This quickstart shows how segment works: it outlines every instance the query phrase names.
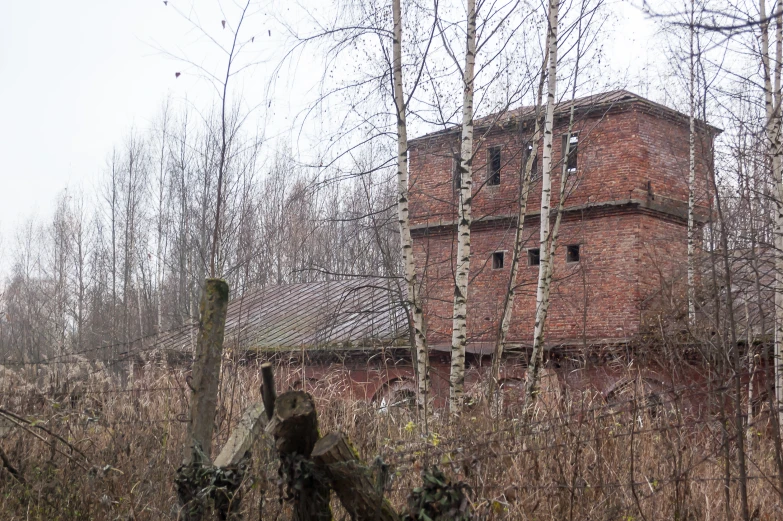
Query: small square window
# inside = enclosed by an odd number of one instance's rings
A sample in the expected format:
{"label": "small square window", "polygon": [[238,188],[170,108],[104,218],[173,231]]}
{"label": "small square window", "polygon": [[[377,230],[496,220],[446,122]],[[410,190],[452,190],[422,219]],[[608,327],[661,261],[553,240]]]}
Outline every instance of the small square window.
{"label": "small square window", "polygon": [[504,266],[504,251],[499,251],[497,252],[493,252],[492,257],[492,269],[502,269]]}
{"label": "small square window", "polygon": [[487,184],[490,185],[495,186],[500,184],[501,156],[501,147],[490,147],[488,151],[488,160],[489,170],[487,180]]}
{"label": "small square window", "polygon": [[580,245],[568,245],[566,248],[566,261],[569,263],[576,263],[580,261]]}
{"label": "small square window", "polygon": [[532,248],[527,250],[528,256],[528,262],[529,266],[536,266],[540,265],[540,248]]}
{"label": "small square window", "polygon": [[[562,152],[568,173],[575,173],[577,169],[578,146],[579,136],[575,133],[568,134],[563,135]],[[565,159],[566,148],[568,148],[568,157]]]}

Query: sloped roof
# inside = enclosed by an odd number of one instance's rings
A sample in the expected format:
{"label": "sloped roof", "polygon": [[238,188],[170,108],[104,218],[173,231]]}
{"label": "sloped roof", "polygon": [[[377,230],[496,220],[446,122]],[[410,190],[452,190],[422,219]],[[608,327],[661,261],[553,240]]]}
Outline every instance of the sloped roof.
{"label": "sloped roof", "polygon": [[[402,302],[406,294],[404,285],[399,280],[376,277],[281,285],[274,285],[250,292],[230,302],[227,313],[224,345],[228,348],[242,350],[357,349],[378,348],[382,346],[408,345],[409,340],[407,319]],[[179,331],[167,338],[159,338],[157,343],[164,349],[191,350],[195,337],[192,330]]]}
{"label": "sloped roof", "polygon": [[[640,103],[673,116],[687,121],[688,116],[662,104],[654,102],[624,89],[615,90],[562,101],[555,105],[555,116],[567,114],[573,106],[576,111],[604,112],[612,107],[629,103]],[[500,127],[533,118],[535,114],[535,106],[529,105],[507,110],[476,119],[473,124],[477,128],[485,128],[492,125]],[[461,125],[454,126],[409,140],[412,143],[443,134],[447,134],[459,131]],[[721,129],[707,124],[708,128],[714,132],[721,132]],[[706,125],[702,121],[700,125]]]}
{"label": "sloped roof", "polygon": [[[606,109],[607,105],[614,105],[625,102],[638,101],[652,102],[625,90],[616,90],[577,98],[573,100],[569,99],[560,102],[555,105],[555,115],[570,112],[572,105],[575,110],[586,109]],[[503,125],[513,121],[531,118],[535,115],[535,105],[518,107],[518,108],[494,114],[475,120],[475,126],[482,127],[493,123]],[[662,105],[655,104],[669,111],[674,111]]]}

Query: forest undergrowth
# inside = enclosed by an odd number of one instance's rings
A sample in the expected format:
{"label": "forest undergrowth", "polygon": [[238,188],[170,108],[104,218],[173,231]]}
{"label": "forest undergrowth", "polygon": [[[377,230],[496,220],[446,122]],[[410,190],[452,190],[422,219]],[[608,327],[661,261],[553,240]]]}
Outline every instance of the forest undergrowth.
{"label": "forest undergrowth", "polygon": [[[562,391],[546,386],[529,421],[523,422],[517,396],[507,391],[496,415],[480,400],[456,420],[436,407],[423,427],[412,410],[399,407],[380,413],[377,404],[345,398],[341,389],[327,385],[310,389],[316,401],[321,435],[338,430],[347,434],[364,460],[375,470],[385,469],[381,485],[396,510],[404,512],[410,492],[421,484],[423,470],[436,466],[452,480],[466,483],[475,519],[580,520],[726,519],[739,516],[736,432],[722,413],[694,416],[687,401],[697,399],[719,410],[724,390],[689,398],[683,388],[661,396],[630,392],[610,402],[590,391]],[[42,391],[47,386],[25,383],[23,375],[4,370],[1,390],[0,451],[0,518],[8,520],[143,520],[178,519],[174,477],[182,459],[189,392],[185,372],[149,368],[123,386],[94,370],[66,391]],[[757,520],[781,519],[780,485],[770,421],[761,410],[745,431],[748,474],[746,478],[750,509]],[[242,519],[290,519],[290,513],[270,440],[263,438],[255,443],[244,480],[240,514]],[[260,399],[260,373],[256,365],[224,368],[213,454],[222,446],[245,407]],[[336,519],[344,518],[336,498],[332,497]]]}

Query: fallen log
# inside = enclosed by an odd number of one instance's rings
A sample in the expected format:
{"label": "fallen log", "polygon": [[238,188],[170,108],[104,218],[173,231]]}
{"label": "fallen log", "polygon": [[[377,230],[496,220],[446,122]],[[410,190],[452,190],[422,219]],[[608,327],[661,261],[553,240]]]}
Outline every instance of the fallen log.
{"label": "fallen log", "polygon": [[351,516],[353,521],[399,521],[399,517],[390,504],[383,496],[382,487],[377,486],[368,467],[362,463],[357,452],[344,434],[339,432],[329,434],[317,441],[312,452],[312,459],[327,477],[343,506]]}
{"label": "fallen log", "polygon": [[265,405],[259,402],[252,405],[247,409],[226,443],[214,462],[214,466],[220,468],[226,468],[238,465],[260,434],[266,422],[266,410]]}

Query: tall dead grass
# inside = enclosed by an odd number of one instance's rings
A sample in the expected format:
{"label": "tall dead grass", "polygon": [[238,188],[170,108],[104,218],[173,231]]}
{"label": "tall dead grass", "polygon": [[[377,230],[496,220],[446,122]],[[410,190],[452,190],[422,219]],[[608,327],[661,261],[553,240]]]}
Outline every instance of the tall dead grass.
{"label": "tall dead grass", "polygon": [[[513,391],[505,395],[501,414],[491,415],[481,403],[473,406],[456,422],[437,409],[422,430],[410,410],[396,409],[381,415],[373,404],[342,398],[335,388],[317,386],[312,391],[318,407],[321,433],[339,430],[347,433],[363,457],[376,468],[388,465],[387,496],[401,510],[408,494],[420,481],[420,471],[435,464],[456,480],[467,482],[477,519],[582,520],[725,519],[739,514],[736,451],[731,427],[712,417],[689,417],[679,395],[664,399],[632,394],[612,404],[589,392],[546,393],[529,423],[520,422]],[[114,385],[79,385],[77,394],[43,392],[32,386],[2,387],[1,406],[31,423],[6,421],[0,439],[5,465],[0,474],[0,518],[10,520],[144,520],[177,519],[174,474],[181,461],[186,427],[188,390],[184,373],[149,369],[126,390]],[[253,448],[251,468],[246,475],[242,505],[243,519],[286,519],[288,514],[273,452],[265,439]],[[750,508],[760,519],[782,519],[774,446],[759,418],[748,455]],[[222,446],[245,407],[259,398],[260,372],[254,365],[225,369],[217,422],[216,447]]]}

